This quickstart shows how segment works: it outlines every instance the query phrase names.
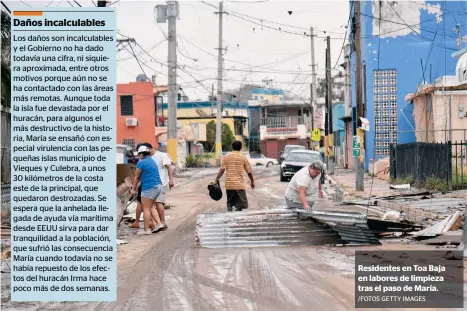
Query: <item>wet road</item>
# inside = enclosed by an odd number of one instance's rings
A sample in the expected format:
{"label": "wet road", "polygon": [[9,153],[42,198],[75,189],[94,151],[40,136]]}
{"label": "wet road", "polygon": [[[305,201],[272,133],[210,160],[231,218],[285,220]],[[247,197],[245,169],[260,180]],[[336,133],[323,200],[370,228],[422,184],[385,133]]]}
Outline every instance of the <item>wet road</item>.
{"label": "wet road", "polygon": [[[196,216],[201,212],[225,210],[225,199],[218,202],[210,200],[205,188],[215,175],[196,177],[180,185],[171,192],[168,201],[176,207],[166,212],[170,230],[155,235],[142,237],[129,237],[129,244],[119,246],[118,285],[118,297],[116,302],[86,303],[42,303],[38,306],[16,304],[11,310],[45,310],[120,311],[239,310],[275,311],[284,310],[318,310],[343,311],[354,310],[354,259],[352,255],[326,247],[292,247],[213,249],[198,248],[195,244],[195,228]],[[261,169],[255,172],[257,189],[247,191],[251,210],[284,206],[283,194],[287,185],[279,181],[277,168],[270,170]]]}
{"label": "wet road", "polygon": [[[258,310],[350,310],[353,306],[353,289],[351,276],[354,262],[343,255],[337,261],[334,257],[339,255],[322,248],[294,248],[290,247],[241,249],[210,249],[200,248],[194,245],[196,213],[186,218],[175,230],[165,233],[164,238],[141,258],[135,268],[119,286],[118,301],[110,303],[100,303],[94,310]],[[250,209],[258,209],[275,207],[283,205],[283,195],[287,183],[281,183],[276,170],[260,170],[256,172],[257,187],[255,191],[248,190]],[[187,184],[176,194],[198,202],[201,211],[221,211],[224,207],[224,200],[217,202],[206,199],[206,194],[200,191],[209,180],[201,179],[191,184]],[[340,267],[326,264],[330,259],[339,263]]]}

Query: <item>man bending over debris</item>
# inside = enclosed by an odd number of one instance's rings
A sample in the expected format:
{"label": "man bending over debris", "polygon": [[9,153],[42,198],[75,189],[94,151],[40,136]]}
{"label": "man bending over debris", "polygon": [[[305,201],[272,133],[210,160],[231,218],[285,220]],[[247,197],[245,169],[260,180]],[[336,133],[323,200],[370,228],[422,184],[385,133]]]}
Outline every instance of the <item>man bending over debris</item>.
{"label": "man bending over debris", "polygon": [[303,168],[296,173],[291,180],[286,190],[285,195],[286,204],[289,209],[305,209],[309,211],[314,203],[317,192],[319,192],[319,198],[323,197],[322,185],[320,181],[320,178],[324,168],[324,163],[319,160],[314,160],[311,165]]}
{"label": "man bending over debris", "polygon": [[241,211],[248,208],[248,203],[244,181],[244,170],[250,178],[252,190],[255,186],[254,179],[252,173],[252,169],[248,159],[240,153],[242,146],[242,142],[238,141],[234,141],[232,145],[233,152],[227,155],[223,158],[221,167],[216,178],[215,183],[218,183],[219,180],[226,171],[225,185],[227,200],[227,208],[229,212],[232,211],[234,206],[236,211]]}

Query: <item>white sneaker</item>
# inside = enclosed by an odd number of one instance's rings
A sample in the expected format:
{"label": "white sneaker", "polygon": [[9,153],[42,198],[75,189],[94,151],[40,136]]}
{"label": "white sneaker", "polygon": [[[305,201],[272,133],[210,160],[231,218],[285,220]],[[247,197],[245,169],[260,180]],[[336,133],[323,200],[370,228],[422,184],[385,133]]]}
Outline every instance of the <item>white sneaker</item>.
{"label": "white sneaker", "polygon": [[150,235],[151,233],[151,231],[149,231],[141,230],[137,232],[137,235]]}
{"label": "white sneaker", "polygon": [[152,233],[156,233],[162,230],[163,228],[164,230],[164,225],[162,224],[158,224],[158,226],[157,224],[153,230],[152,228]]}

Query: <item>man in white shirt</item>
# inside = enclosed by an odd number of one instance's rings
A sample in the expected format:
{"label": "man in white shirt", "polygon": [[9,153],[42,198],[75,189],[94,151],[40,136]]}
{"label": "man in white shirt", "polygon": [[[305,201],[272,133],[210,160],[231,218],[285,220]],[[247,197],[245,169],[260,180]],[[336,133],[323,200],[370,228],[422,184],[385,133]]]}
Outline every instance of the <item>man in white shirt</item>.
{"label": "man in white shirt", "polygon": [[159,172],[163,188],[162,187],[162,192],[156,200],[156,206],[161,222],[164,226],[164,230],[168,228],[165,222],[165,214],[166,194],[170,189],[174,187],[173,174],[170,156],[166,153],[153,149],[152,158],[156,163],[159,169]]}
{"label": "man in white shirt", "polygon": [[285,199],[288,208],[293,209],[297,208],[302,209],[310,210],[316,199],[317,193],[321,199],[323,194],[320,178],[324,168],[324,162],[315,159],[310,165],[303,168],[296,173],[291,180],[285,192]]}

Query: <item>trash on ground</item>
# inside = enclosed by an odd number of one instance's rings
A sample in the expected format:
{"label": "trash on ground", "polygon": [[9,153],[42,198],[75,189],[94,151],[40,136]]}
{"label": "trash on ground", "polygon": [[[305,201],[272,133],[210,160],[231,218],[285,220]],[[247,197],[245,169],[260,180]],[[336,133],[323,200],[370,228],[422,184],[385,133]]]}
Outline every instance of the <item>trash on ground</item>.
{"label": "trash on ground", "polygon": [[402,184],[400,185],[390,185],[390,189],[410,189],[410,184]]}
{"label": "trash on ground", "polygon": [[429,239],[422,241],[423,244],[430,245],[458,245],[461,243],[462,239],[463,232],[462,230],[458,230],[456,231],[449,231],[441,235],[434,238]]}
{"label": "trash on ground", "polygon": [[461,225],[461,216],[459,212],[455,212],[455,213],[442,220],[431,226],[423,230],[416,232],[410,234],[416,237],[433,237],[444,234],[449,231],[455,231],[459,229]]}
{"label": "trash on ground", "polygon": [[128,244],[128,241],[126,240],[117,239],[116,241],[117,245]]}

